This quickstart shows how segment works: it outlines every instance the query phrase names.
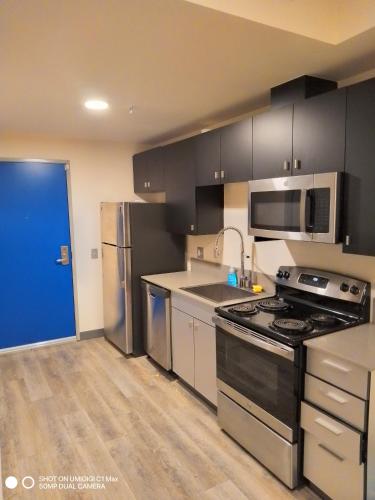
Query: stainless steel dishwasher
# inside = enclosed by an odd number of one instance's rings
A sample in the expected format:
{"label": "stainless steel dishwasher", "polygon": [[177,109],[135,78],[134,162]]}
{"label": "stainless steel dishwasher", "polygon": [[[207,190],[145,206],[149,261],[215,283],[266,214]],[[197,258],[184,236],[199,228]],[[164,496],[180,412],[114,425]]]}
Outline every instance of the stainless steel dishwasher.
{"label": "stainless steel dishwasher", "polygon": [[144,281],[142,281],[143,308],[144,314],[144,348],[148,355],[164,368],[170,371],[172,367],[171,350],[171,331],[170,308],[170,291]]}

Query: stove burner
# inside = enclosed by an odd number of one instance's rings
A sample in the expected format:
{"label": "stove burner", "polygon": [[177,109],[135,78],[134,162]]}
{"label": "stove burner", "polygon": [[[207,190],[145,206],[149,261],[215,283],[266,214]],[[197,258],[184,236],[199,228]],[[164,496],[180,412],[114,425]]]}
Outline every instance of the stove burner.
{"label": "stove burner", "polygon": [[240,315],[245,315],[245,316],[249,315],[253,315],[257,313],[258,311],[254,304],[241,304],[233,306],[229,311]]}
{"label": "stove burner", "polygon": [[290,333],[300,333],[310,331],[312,328],[310,324],[302,320],[295,319],[289,318],[280,318],[282,319],[277,319],[272,322],[272,326],[279,330],[284,331]]}
{"label": "stove burner", "polygon": [[270,298],[272,299],[266,299],[261,301],[257,303],[257,307],[262,310],[264,311],[273,312],[284,311],[288,310],[290,306],[286,303],[280,299],[274,298],[275,299]]}
{"label": "stove burner", "polygon": [[323,325],[332,325],[336,323],[338,319],[334,316],[329,314],[321,313],[315,313],[310,316],[310,319],[315,323],[317,323]]}

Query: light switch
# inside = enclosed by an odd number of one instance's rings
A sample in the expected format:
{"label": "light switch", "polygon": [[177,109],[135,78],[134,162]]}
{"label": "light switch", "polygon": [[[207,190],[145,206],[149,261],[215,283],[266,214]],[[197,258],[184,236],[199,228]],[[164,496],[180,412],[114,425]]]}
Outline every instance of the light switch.
{"label": "light switch", "polygon": [[92,250],[91,248],[91,259],[98,259],[98,250],[97,248],[93,248]]}
{"label": "light switch", "polygon": [[204,247],[198,246],[197,249],[197,258],[202,259],[204,259]]}

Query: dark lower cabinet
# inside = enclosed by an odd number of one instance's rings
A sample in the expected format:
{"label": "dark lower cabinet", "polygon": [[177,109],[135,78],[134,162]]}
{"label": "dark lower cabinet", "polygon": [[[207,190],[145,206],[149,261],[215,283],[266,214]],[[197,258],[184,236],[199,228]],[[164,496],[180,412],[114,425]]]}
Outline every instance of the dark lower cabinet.
{"label": "dark lower cabinet", "polygon": [[343,171],[345,163],[345,129],[346,107],[346,89],[342,88],[298,102],[294,105],[293,128],[293,175],[299,175],[328,172]]}
{"label": "dark lower cabinet", "polygon": [[160,147],[159,147],[139,153],[133,156],[134,191],[137,193],[162,192],[165,190],[164,175],[164,149]]}
{"label": "dark lower cabinet", "polygon": [[194,137],[194,147],[196,171],[196,186],[206,186],[218,184],[221,182],[220,177],[220,129],[215,130],[203,133]]}
{"label": "dark lower cabinet", "polygon": [[173,234],[190,234],[194,235],[205,234],[216,234],[223,226],[223,210],[224,204],[223,185],[196,187],[195,170],[194,137],[165,147],[165,177],[167,212],[167,229]]}
{"label": "dark lower cabinet", "polygon": [[344,197],[344,239],[343,252],[375,256],[375,119],[375,78],[346,88],[347,90],[346,152]]}
{"label": "dark lower cabinet", "polygon": [[281,108],[278,108],[253,116],[253,179],[263,179],[277,177],[281,177],[291,175],[292,149],[293,106],[292,105]]}
{"label": "dark lower cabinet", "polygon": [[225,183],[236,182],[243,182],[252,179],[252,166],[253,140],[252,136],[253,132],[253,119],[251,117],[227,126],[220,129],[221,133],[221,146],[220,159],[221,157],[220,174],[221,182]]}

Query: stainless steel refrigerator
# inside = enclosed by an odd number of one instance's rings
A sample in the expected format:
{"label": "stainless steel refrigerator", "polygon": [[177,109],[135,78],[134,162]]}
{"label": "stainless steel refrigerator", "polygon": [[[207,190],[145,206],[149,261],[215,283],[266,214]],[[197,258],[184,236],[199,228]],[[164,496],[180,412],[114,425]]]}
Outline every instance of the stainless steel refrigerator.
{"label": "stainless steel refrigerator", "polygon": [[101,226],[103,285],[104,325],[104,333],[106,338],[126,354],[140,355],[144,353],[142,329],[143,323],[141,285],[141,276],[145,275],[180,271],[185,269],[185,237],[178,235],[172,235],[166,231],[166,205],[161,203],[153,203],[103,202],[101,206]]}

